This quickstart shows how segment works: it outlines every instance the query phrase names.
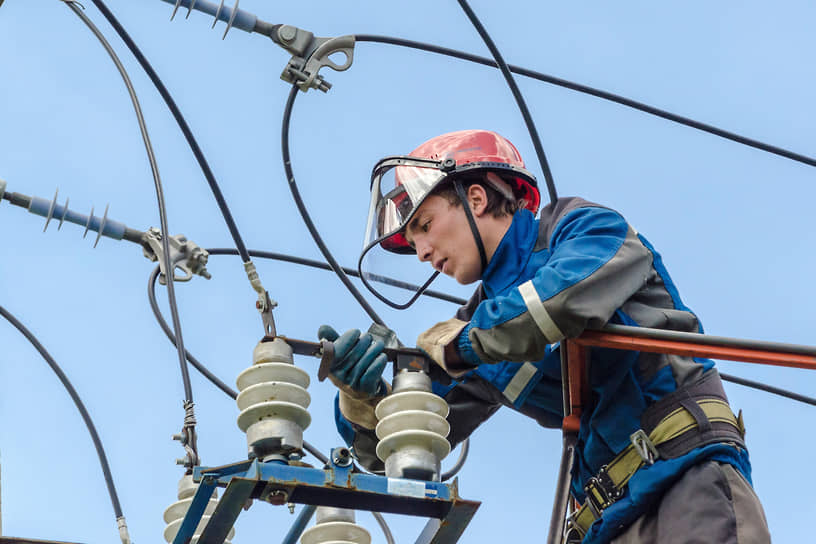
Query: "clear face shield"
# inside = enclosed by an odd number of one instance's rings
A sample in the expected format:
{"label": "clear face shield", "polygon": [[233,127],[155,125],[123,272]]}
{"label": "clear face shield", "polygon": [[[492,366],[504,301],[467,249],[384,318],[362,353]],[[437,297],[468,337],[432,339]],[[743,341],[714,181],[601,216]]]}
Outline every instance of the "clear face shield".
{"label": "clear face shield", "polygon": [[404,236],[405,229],[426,197],[455,167],[453,160],[439,161],[410,157],[392,157],[381,160],[373,170],[371,184],[371,197],[363,249],[357,266],[363,282],[372,293],[389,306],[400,309],[409,307],[440,273],[432,270],[429,264],[407,256],[416,254]]}

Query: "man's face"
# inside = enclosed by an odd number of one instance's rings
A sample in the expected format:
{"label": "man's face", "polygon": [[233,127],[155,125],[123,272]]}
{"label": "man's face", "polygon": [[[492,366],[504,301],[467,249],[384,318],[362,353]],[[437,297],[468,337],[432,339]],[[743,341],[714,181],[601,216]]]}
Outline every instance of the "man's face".
{"label": "man's face", "polygon": [[430,195],[423,202],[406,228],[405,235],[411,246],[415,248],[419,261],[430,262],[434,269],[454,278],[461,284],[473,283],[481,277],[481,261],[474,237],[463,208],[450,204],[448,200],[438,195]]}

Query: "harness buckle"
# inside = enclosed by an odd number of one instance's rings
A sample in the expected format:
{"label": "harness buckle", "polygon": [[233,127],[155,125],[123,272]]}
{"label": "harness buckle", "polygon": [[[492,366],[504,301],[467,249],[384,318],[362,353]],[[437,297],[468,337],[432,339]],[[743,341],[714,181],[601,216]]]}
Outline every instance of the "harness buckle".
{"label": "harness buckle", "polygon": [[563,544],[580,544],[584,535],[577,523],[576,524],[575,518],[576,512],[569,516],[566,521],[563,539]]}
{"label": "harness buckle", "polygon": [[617,488],[613,482],[607,471],[607,465],[602,466],[597,475],[590,478],[585,485],[584,489],[587,499],[586,504],[595,519],[600,518],[604,510],[620,498],[623,493],[621,489]]}
{"label": "harness buckle", "polygon": [[635,450],[646,464],[653,465],[656,459],[657,459],[661,456],[655,446],[643,429],[638,429],[637,431],[630,435],[630,440]]}

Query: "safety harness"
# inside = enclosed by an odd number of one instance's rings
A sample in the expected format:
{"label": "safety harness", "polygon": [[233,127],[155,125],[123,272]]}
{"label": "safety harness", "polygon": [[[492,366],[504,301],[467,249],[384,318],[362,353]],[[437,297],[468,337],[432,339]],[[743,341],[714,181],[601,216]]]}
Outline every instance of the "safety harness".
{"label": "safety harness", "polygon": [[659,458],[668,459],[678,457],[696,448],[714,443],[727,443],[744,448],[744,427],[741,410],[738,416],[734,416],[728,404],[717,372],[712,370],[693,386],[681,389],[665,397],[646,411],[641,420],[642,428],[631,434],[629,445],[587,482],[584,488],[586,498],[581,507],[570,516],[567,522],[565,539],[567,543],[580,542],[586,534],[593,522],[601,517],[604,510],[623,496],[626,484],[641,467],[653,464]]}

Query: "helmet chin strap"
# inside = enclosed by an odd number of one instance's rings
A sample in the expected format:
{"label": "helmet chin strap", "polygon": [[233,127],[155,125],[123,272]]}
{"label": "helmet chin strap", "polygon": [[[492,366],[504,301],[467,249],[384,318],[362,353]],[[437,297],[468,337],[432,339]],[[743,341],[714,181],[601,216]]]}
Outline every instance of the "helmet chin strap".
{"label": "helmet chin strap", "polygon": [[459,180],[454,180],[453,183],[455,190],[461,201],[480,255],[481,263],[481,268],[480,277],[485,271],[488,264],[486,253],[483,242],[472,213],[463,187]]}

